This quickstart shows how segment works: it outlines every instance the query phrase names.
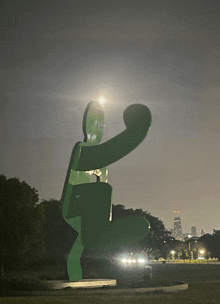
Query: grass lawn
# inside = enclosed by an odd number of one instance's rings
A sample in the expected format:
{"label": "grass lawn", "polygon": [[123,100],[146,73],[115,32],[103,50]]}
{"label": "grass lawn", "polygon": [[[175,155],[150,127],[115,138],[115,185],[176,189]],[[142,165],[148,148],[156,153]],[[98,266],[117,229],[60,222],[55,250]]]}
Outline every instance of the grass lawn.
{"label": "grass lawn", "polygon": [[165,303],[190,304],[220,304],[220,283],[193,283],[189,285],[189,289],[187,290],[174,293],[166,293],[160,292],[141,294],[130,295],[123,294],[117,295],[119,294],[103,295],[104,294],[96,295],[87,295],[65,296],[55,296],[27,297],[12,297],[0,298],[0,303],[3,304],[9,303],[22,304],[34,304],[38,303],[45,304],[49,304],[58,303],[63,304],[68,303],[91,304],[116,303],[114,304],[137,303],[150,303],[155,304],[160,303],[167,304]]}
{"label": "grass lawn", "polygon": [[[187,282],[202,281],[200,282],[209,281],[220,281],[220,264],[204,264],[206,263],[198,264],[189,264],[191,263],[183,264],[160,264],[154,263],[156,264],[152,264],[153,270],[153,274],[154,280],[164,281],[165,280],[169,282],[179,281],[183,282]],[[220,304],[220,300],[219,303]]]}
{"label": "grass lawn", "polygon": [[[155,304],[160,303],[167,304],[165,303],[180,304],[220,304],[220,269],[220,265],[200,264],[152,264],[153,270],[153,277],[155,282],[170,282],[181,281],[189,283],[189,289],[184,291],[165,293],[167,292],[155,292],[143,294],[106,294],[108,295],[98,294],[94,295],[85,294],[66,296],[50,296],[28,297],[4,297],[0,298],[0,304],[11,303],[19,304],[52,303],[59,303],[63,304],[68,303],[88,303],[88,304],[92,303],[96,304],[103,303],[113,303],[117,304],[132,303],[150,303]],[[219,281],[218,283],[213,281]]]}

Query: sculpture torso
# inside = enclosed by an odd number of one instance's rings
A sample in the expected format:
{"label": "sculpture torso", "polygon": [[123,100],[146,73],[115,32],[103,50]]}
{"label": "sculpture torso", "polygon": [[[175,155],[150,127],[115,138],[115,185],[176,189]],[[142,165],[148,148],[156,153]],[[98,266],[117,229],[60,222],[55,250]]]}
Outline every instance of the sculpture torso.
{"label": "sculpture torso", "polygon": [[[81,148],[86,146],[90,146],[90,144],[83,142],[75,144],[73,151],[70,163],[71,163],[75,166],[69,167],[69,174],[67,174],[67,178],[65,183],[66,185],[65,190],[63,193],[63,200],[64,206],[63,213],[64,219],[77,231],[79,225],[76,226],[76,222],[80,222],[80,218],[76,219],[79,216],[77,210],[75,213],[69,212],[69,207],[73,199],[78,197],[77,188],[78,185],[92,183],[92,178],[94,174],[96,177],[96,182],[100,182],[107,183],[108,181],[108,171],[106,167],[98,169],[86,171],[79,171],[74,169],[77,165],[78,159],[80,159]],[[73,218],[75,218],[75,222],[74,227],[73,226]],[[112,217],[110,211],[110,216],[109,220],[111,221]]]}

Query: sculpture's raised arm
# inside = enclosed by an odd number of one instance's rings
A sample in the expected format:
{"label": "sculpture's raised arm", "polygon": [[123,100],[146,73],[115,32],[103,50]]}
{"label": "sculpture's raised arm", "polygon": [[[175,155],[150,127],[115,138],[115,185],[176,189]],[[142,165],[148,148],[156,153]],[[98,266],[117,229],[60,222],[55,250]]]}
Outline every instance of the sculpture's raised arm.
{"label": "sculpture's raised arm", "polygon": [[139,104],[135,104],[128,107],[124,112],[124,122],[126,126],[126,130],[125,130],[113,138],[100,145],[86,146],[82,146],[80,145],[76,148],[79,149],[78,153],[79,157],[78,162],[75,162],[75,166],[74,170],[81,171],[85,171],[92,170],[104,167],[109,165],[124,157],[124,156],[128,154],[134,149],[143,141],[146,136],[150,126],[151,122],[151,115],[150,111],[146,106]]}

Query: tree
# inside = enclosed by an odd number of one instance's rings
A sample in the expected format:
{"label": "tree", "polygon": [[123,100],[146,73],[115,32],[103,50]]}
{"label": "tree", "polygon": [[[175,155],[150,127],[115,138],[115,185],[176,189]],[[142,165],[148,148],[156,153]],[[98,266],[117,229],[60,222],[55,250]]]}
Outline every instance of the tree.
{"label": "tree", "polygon": [[14,268],[19,266],[23,266],[34,262],[42,257],[44,250],[44,235],[43,231],[44,215],[44,210],[37,205],[38,199],[38,194],[36,189],[31,187],[24,181],[20,182],[18,178],[11,178],[7,179],[4,175],[0,175],[0,217],[1,223],[0,227],[1,237],[1,264],[4,265],[5,269]]}
{"label": "tree", "polygon": [[208,233],[206,234],[205,234],[198,239],[199,244],[202,246],[200,246],[203,250],[204,248],[205,254],[206,259],[209,256],[214,257],[215,255],[214,249],[215,245],[215,241],[213,235],[212,235]]}
{"label": "tree", "polygon": [[213,235],[216,236],[220,236],[220,230],[213,229]]}
{"label": "tree", "polygon": [[216,258],[220,259],[220,230],[213,229],[212,240],[212,253],[211,251],[212,257],[216,257]]}
{"label": "tree", "polygon": [[40,204],[45,211],[45,219],[44,228],[45,238],[45,261],[49,264],[62,264],[66,263],[66,259],[72,247],[77,236],[77,232],[76,232],[67,224],[63,218],[62,213],[62,205],[60,201],[55,199],[50,199],[49,201],[43,200]]}
{"label": "tree", "polygon": [[185,258],[189,257],[188,244],[185,242],[178,240],[174,240],[173,243],[172,250],[174,253],[169,252],[168,256],[166,256],[170,259],[174,258],[177,259],[187,259]]}

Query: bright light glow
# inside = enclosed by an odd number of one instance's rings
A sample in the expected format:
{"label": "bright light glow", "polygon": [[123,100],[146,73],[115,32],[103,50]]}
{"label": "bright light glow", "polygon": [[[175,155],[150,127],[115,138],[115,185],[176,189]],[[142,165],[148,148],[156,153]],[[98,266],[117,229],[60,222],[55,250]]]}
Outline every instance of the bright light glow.
{"label": "bright light glow", "polygon": [[203,254],[204,252],[204,250],[200,250],[200,253]]}
{"label": "bright light glow", "polygon": [[105,105],[103,104],[107,101],[101,96],[98,100],[101,105]]}
{"label": "bright light glow", "polygon": [[136,260],[134,259],[125,259],[125,258],[120,261],[125,264],[126,263],[130,263],[128,264],[135,263],[136,263]]}
{"label": "bright light glow", "polygon": [[92,170],[90,171],[84,171],[88,174],[91,175],[95,172]]}
{"label": "bright light glow", "polygon": [[145,261],[146,260],[139,258],[141,259],[138,259],[139,264],[140,263],[144,263]]}
{"label": "bright light glow", "polygon": [[176,251],[171,251],[172,254],[176,253],[174,252]]}

